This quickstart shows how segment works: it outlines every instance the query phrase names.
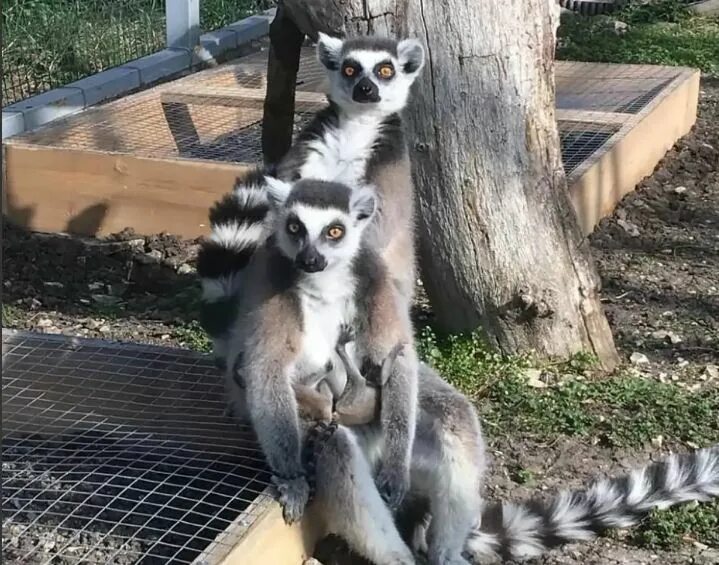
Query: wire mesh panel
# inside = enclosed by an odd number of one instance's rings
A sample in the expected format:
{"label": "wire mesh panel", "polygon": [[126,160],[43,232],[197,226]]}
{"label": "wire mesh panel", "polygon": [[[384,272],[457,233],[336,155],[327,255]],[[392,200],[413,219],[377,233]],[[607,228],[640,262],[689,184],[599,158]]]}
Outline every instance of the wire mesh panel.
{"label": "wire mesh panel", "polygon": [[144,564],[191,563],[211,545],[219,556],[252,524],[265,497],[268,475],[250,429],[238,426],[225,416],[221,381],[209,358],[187,351],[77,339],[3,330],[2,421],[2,463],[3,563],[83,563]]}

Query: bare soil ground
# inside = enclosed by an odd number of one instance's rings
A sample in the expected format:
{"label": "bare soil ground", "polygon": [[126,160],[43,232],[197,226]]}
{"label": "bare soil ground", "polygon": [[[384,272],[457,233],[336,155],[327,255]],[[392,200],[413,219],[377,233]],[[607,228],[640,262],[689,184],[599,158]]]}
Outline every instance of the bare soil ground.
{"label": "bare soil ground", "polygon": [[[718,386],[719,346],[719,82],[702,82],[699,119],[694,131],[669,152],[652,175],[622,202],[612,217],[603,221],[590,239],[604,284],[605,307],[623,358],[635,373],[691,390]],[[135,341],[207,350],[208,344],[197,324],[198,284],[193,270],[198,241],[184,241],[168,235],[142,236],[128,232],[100,240],[31,233],[3,224],[3,322],[4,326],[53,333]],[[511,430],[489,430],[493,466],[486,486],[489,498],[525,497],[539,489],[548,491],[578,484],[600,472],[616,472],[659,455],[659,443],[637,451],[605,446],[578,438],[559,437],[550,443],[512,435]],[[645,548],[624,531],[588,544],[570,546],[536,562],[546,564],[719,564],[719,548],[696,543],[690,532],[679,549],[661,551]],[[528,472],[520,482],[512,471],[518,467]],[[663,446],[686,447],[668,436]],[[335,562],[330,556],[324,565]]]}

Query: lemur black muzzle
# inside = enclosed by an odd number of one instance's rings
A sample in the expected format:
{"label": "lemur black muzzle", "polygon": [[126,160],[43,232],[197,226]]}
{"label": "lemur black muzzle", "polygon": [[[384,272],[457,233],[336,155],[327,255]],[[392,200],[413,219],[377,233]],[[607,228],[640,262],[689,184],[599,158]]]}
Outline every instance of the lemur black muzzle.
{"label": "lemur black muzzle", "polygon": [[366,77],[365,77],[358,81],[353,90],[352,97],[355,102],[362,103],[375,103],[380,101],[379,92],[377,86],[373,81]]}
{"label": "lemur black muzzle", "polygon": [[319,272],[325,269],[327,265],[327,259],[313,247],[306,247],[296,257],[295,262],[297,267],[308,273],[314,273]]}

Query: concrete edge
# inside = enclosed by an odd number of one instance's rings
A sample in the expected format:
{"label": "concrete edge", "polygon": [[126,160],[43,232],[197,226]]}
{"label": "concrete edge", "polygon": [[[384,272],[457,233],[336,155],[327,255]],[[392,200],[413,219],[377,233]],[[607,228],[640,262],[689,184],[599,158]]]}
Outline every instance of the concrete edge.
{"label": "concrete edge", "polygon": [[[69,84],[3,107],[2,136],[3,140],[50,123],[60,118],[76,113],[101,102],[127,94],[137,89],[192,69],[198,62],[194,54],[183,48],[167,48],[116,67],[89,76]],[[202,34],[200,38],[200,45],[215,58],[249,44],[268,35],[270,23],[274,17],[275,8],[243,19],[216,30]]]}

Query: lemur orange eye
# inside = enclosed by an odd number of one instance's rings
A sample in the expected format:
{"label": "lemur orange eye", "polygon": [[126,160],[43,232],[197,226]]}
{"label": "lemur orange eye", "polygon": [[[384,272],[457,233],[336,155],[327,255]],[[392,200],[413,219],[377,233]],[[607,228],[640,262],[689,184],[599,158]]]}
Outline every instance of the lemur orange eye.
{"label": "lemur orange eye", "polygon": [[344,230],[341,226],[335,225],[337,226],[332,226],[328,229],[327,234],[328,238],[334,240],[338,240],[342,238],[344,234]]}
{"label": "lemur orange eye", "polygon": [[383,78],[387,79],[392,78],[395,72],[394,69],[391,65],[387,64],[385,64],[380,67],[378,71],[379,75]]}
{"label": "lemur orange eye", "polygon": [[354,67],[348,65],[343,68],[343,73],[346,77],[350,77],[354,76],[355,72],[355,71]]}

